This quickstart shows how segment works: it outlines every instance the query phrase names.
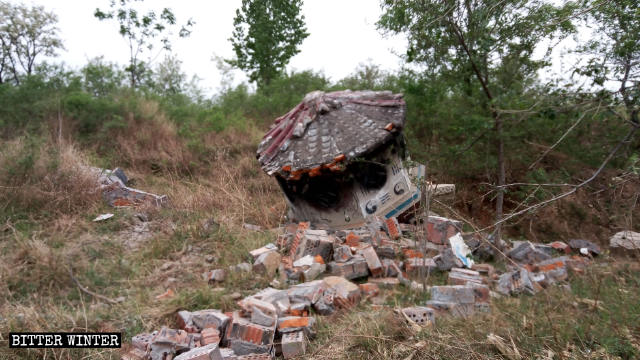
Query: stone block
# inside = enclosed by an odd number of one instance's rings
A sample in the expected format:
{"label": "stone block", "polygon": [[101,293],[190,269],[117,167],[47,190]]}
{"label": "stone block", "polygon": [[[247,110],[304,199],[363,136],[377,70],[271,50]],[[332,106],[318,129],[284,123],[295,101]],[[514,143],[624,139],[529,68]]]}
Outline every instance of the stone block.
{"label": "stone block", "polygon": [[482,285],[479,286],[475,285],[470,286],[456,285],[451,285],[447,286],[431,286],[431,300],[449,303],[455,303],[472,304],[478,302],[489,302],[489,287]]}

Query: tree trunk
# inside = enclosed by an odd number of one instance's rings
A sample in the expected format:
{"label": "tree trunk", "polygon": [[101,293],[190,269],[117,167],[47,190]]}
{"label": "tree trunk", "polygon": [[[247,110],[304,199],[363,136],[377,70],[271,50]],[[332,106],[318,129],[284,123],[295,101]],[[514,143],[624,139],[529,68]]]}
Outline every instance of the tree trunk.
{"label": "tree trunk", "polygon": [[505,166],[504,151],[503,128],[502,130],[503,123],[502,119],[497,115],[495,118],[496,131],[498,150],[498,189],[496,201],[496,226],[494,236],[495,245],[502,251],[501,242],[501,229],[502,225],[501,221],[503,216],[504,190],[504,186],[506,181]]}

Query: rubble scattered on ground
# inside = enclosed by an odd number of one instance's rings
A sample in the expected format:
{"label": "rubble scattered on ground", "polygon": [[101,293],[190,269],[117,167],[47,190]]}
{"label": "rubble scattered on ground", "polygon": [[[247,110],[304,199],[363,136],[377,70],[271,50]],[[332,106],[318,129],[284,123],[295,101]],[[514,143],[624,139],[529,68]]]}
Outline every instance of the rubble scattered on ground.
{"label": "rubble scattered on ground", "polygon": [[640,251],[640,233],[631,231],[622,231],[615,234],[610,240],[610,249],[613,251],[618,252],[629,255],[635,255],[637,256]]}
{"label": "rubble scattered on ground", "polygon": [[[396,309],[413,329],[435,325],[440,316],[468,317],[491,311],[491,298],[497,296],[492,290],[504,295],[535,294],[545,288],[566,281],[571,273],[582,273],[593,257],[601,252],[599,248],[586,240],[540,244],[525,241],[515,242],[507,253],[512,262],[501,275],[489,264],[473,263],[472,252],[480,248],[473,237],[464,240],[460,233],[461,223],[433,215],[423,227],[386,219],[370,218],[363,227],[347,230],[314,230],[309,222],[286,225],[273,242],[250,252],[254,264],[244,263],[229,267],[229,271],[252,271],[268,278],[275,278],[274,285],[244,298],[236,294],[238,310],[226,313],[213,309],[191,312],[184,310],[177,313],[178,329],[163,328],[159,331],[135,336],[132,340],[133,348],[122,359],[270,359],[278,355],[287,359],[305,354],[307,342],[315,336],[315,316],[325,316],[350,309],[362,301],[375,300],[387,290],[402,285],[430,292],[430,301],[403,309]],[[447,285],[423,287],[420,278],[435,272],[448,272]],[[226,270],[214,269],[202,275],[212,284],[224,283]],[[588,249],[588,256],[579,255],[584,248]],[[162,294],[160,298],[174,295]]]}
{"label": "rubble scattered on ground", "polygon": [[129,180],[121,168],[116,168],[112,170],[92,167],[88,170],[96,176],[96,181],[100,189],[107,204],[113,207],[127,207],[145,204],[149,204],[157,206],[164,206],[168,204],[168,197],[165,195],[157,195],[126,186]]}

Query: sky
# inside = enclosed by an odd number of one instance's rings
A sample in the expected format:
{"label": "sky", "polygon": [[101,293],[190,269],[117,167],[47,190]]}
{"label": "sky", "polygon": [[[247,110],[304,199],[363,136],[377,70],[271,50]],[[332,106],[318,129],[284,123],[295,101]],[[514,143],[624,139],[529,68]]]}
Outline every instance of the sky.
{"label": "sky", "polygon": [[[302,10],[310,36],[301,45],[299,54],[291,59],[287,70],[308,70],[321,71],[333,81],[339,80],[353,72],[359,64],[366,63],[378,64],[383,69],[392,71],[400,68],[401,62],[399,55],[405,53],[406,41],[403,36],[383,36],[376,28],[375,23],[382,12],[378,0],[306,0]],[[214,93],[220,87],[221,75],[211,58],[215,55],[230,59],[234,54],[229,39],[232,33],[235,11],[241,4],[241,0],[184,0],[180,1],[148,0],[135,5],[143,9],[152,8],[158,12],[165,7],[171,8],[181,24],[191,17],[195,22],[190,38],[174,38],[172,51],[182,62],[182,68],[189,76],[196,75],[202,79],[199,84],[207,93]],[[95,9],[108,10],[109,0],[35,0],[26,4],[42,5],[49,11],[56,13],[59,18],[60,35],[66,49],[60,52],[55,61],[62,61],[74,68],[80,68],[93,58],[103,56],[105,61],[117,62],[124,65],[128,62],[129,52],[127,44],[118,32],[118,24],[114,21],[100,21],[93,16]],[[241,71],[234,71],[234,84],[247,80]],[[161,54],[156,61],[163,60]]]}

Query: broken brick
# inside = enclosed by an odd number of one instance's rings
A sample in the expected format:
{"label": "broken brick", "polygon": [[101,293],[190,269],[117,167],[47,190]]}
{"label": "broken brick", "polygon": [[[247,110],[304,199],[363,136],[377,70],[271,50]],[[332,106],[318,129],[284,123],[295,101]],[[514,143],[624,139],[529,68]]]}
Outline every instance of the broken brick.
{"label": "broken brick", "polygon": [[284,359],[289,359],[297,357],[305,354],[306,350],[306,342],[304,336],[303,331],[292,332],[283,334],[281,342],[281,349],[282,355]]}
{"label": "broken brick", "polygon": [[211,344],[219,344],[221,339],[220,338],[220,333],[217,329],[213,328],[206,328],[201,331],[201,345],[204,346]]}
{"label": "broken brick", "polygon": [[392,240],[396,240],[400,238],[401,236],[401,232],[399,228],[399,224],[397,218],[395,217],[390,217],[385,220],[384,223],[385,230],[386,230],[389,236]]}
{"label": "broken brick", "polygon": [[277,251],[273,250],[260,254],[256,260],[253,265],[253,269],[255,272],[269,276],[273,276],[278,268],[281,260],[281,254]]}
{"label": "broken brick", "polygon": [[346,237],[345,242],[346,245],[350,247],[356,247],[359,245],[360,241],[360,237],[353,232],[349,232]]}
{"label": "broken brick", "polygon": [[412,321],[421,326],[427,326],[431,325],[435,323],[435,312],[433,308],[418,306],[413,307],[409,307],[402,309],[402,312]]}
{"label": "broken brick", "polygon": [[422,274],[427,274],[434,271],[437,267],[436,263],[435,263],[434,259],[428,258],[419,258],[410,258],[406,260],[404,264],[405,266],[405,270],[409,275]]}
{"label": "broken brick", "polygon": [[380,291],[378,285],[374,283],[369,282],[371,283],[367,283],[359,284],[359,286],[360,290],[363,296],[368,297],[373,297],[378,295]]}
{"label": "broken brick", "polygon": [[200,310],[192,313],[192,320],[194,325],[200,329],[204,329],[210,327],[217,329],[220,333],[224,333],[225,329],[228,324],[230,320],[228,316],[218,310],[210,309]]}
{"label": "broken brick", "polygon": [[433,243],[442,245],[447,243],[447,239],[453,236],[462,230],[462,222],[438,216],[429,216],[427,220],[426,229],[426,237],[428,241]]}
{"label": "broken brick", "polygon": [[174,360],[223,360],[218,344],[213,344],[213,343],[205,346],[199,347],[191,350],[187,352],[181,354],[174,358]]}
{"label": "broken brick", "polygon": [[479,272],[473,270],[458,268],[452,268],[448,276],[448,283],[452,285],[460,285],[475,284],[482,285],[483,281],[481,276]]}
{"label": "broken brick", "polygon": [[381,276],[383,273],[383,269],[382,264],[379,259],[375,251],[371,245],[367,245],[358,249],[358,254],[364,257],[371,274],[375,277]]}
{"label": "broken brick", "polygon": [[349,280],[369,276],[369,268],[365,259],[361,255],[356,255],[351,260],[342,263],[332,262],[328,264],[328,272],[332,275],[337,276],[341,276]]}

